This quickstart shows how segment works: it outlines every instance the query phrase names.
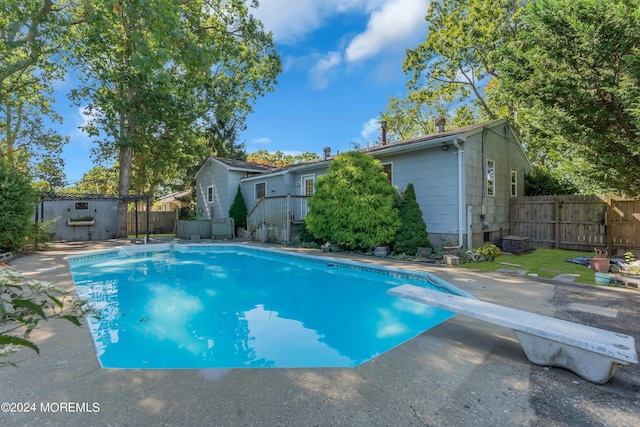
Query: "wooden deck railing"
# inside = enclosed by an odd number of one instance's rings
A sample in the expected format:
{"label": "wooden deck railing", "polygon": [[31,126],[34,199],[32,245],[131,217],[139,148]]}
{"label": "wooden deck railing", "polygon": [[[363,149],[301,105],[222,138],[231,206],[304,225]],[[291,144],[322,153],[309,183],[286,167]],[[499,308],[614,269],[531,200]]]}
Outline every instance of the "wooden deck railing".
{"label": "wooden deck railing", "polygon": [[266,238],[265,234],[267,225],[273,225],[285,228],[285,242],[288,243],[291,236],[291,225],[294,223],[302,223],[308,212],[308,196],[300,196],[288,195],[286,196],[281,196],[263,197],[256,205],[247,216],[247,229],[255,235],[256,231],[262,226],[260,235],[255,237],[264,242]]}

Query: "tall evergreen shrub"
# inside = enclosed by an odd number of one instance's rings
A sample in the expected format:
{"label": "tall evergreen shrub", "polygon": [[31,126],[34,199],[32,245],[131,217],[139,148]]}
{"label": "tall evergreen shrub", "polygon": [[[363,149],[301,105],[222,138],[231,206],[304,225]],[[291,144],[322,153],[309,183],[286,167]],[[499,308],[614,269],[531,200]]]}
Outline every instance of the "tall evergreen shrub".
{"label": "tall evergreen shrub", "polygon": [[341,245],[350,249],[369,249],[375,246],[391,244],[400,224],[397,210],[394,206],[394,195],[396,191],[390,183],[379,162],[369,155],[358,152],[348,152],[337,156],[331,164],[326,175],[318,177],[314,193],[309,202],[310,211],[306,218],[307,229],[320,239]]}
{"label": "tall evergreen shrub", "polygon": [[29,176],[17,169],[5,161],[0,160],[0,252],[17,251],[23,247],[25,240],[33,225],[35,194],[32,188]]}
{"label": "tall evergreen shrub", "polygon": [[247,211],[245,202],[239,185],[233,202],[230,208],[229,213],[229,217],[233,218],[236,227],[241,227],[246,228],[246,223]]}
{"label": "tall evergreen shrub", "polygon": [[414,187],[412,183],[409,183],[406,188],[404,198],[399,208],[399,214],[401,225],[395,237],[393,244],[393,250],[398,253],[404,253],[408,255],[416,255],[418,247],[431,247],[428,237],[427,227],[423,218],[423,214],[417,201]]}

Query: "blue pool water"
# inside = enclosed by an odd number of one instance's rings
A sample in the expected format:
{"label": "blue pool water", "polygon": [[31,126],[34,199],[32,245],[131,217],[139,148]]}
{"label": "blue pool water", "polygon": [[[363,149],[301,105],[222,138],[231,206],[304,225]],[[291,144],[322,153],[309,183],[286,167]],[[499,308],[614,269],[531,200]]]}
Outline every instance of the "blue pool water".
{"label": "blue pool water", "polygon": [[130,251],[126,249],[70,258],[71,271],[78,293],[101,312],[100,319],[87,318],[101,364],[105,368],[220,368],[243,367],[354,367],[371,359],[451,317],[453,313],[387,295],[388,288],[406,283],[438,289],[427,276],[414,277],[403,272],[379,273],[366,265],[293,255],[281,255],[275,251],[252,249],[238,246],[190,247],[180,251],[162,246],[163,250]]}

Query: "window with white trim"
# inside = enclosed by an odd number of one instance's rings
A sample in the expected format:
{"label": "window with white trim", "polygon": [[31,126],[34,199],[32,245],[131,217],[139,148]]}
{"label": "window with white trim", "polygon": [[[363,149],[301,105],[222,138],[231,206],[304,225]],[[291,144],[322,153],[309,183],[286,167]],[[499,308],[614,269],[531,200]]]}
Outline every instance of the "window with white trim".
{"label": "window with white trim", "polygon": [[256,183],[254,186],[254,196],[255,200],[259,200],[264,197],[265,197],[266,193],[266,182],[259,182],[261,183]]}
{"label": "window with white trim", "polygon": [[495,196],[495,162],[492,160],[487,160],[487,166],[486,170],[487,178],[486,176],[487,188],[487,196]]}
{"label": "window with white trim", "polygon": [[212,186],[208,186],[207,189],[207,203],[213,203],[214,197],[214,187]]}
{"label": "window with white trim", "polygon": [[517,171],[514,167],[511,170],[511,196],[513,197],[517,197]]}
{"label": "window with white trim", "polygon": [[314,175],[306,175],[301,177],[302,185],[302,195],[307,196],[313,196],[314,190]]}

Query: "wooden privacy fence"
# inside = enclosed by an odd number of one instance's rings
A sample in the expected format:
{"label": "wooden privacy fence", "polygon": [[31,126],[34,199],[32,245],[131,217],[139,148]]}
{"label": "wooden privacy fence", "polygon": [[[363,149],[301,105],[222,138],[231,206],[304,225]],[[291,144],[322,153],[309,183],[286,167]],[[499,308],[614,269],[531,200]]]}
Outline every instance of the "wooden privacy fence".
{"label": "wooden privacy fence", "polygon": [[[149,211],[150,234],[161,234],[174,233],[174,229],[176,220],[176,211]],[[136,212],[130,211],[127,214],[127,231],[129,235],[134,235],[136,232]],[[146,219],[147,211],[137,211],[138,221],[138,234],[147,234],[146,224],[147,225]]]}
{"label": "wooden privacy fence", "polygon": [[594,247],[608,247],[613,256],[621,256],[625,251],[640,251],[640,200],[619,198],[612,196],[581,196],[572,195],[568,196],[553,196],[519,197],[511,200],[510,209],[510,234],[529,238],[531,247],[544,248],[554,248],[589,251],[593,251]]}

